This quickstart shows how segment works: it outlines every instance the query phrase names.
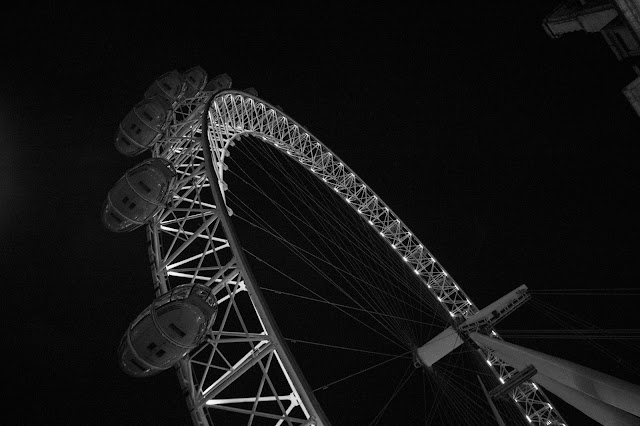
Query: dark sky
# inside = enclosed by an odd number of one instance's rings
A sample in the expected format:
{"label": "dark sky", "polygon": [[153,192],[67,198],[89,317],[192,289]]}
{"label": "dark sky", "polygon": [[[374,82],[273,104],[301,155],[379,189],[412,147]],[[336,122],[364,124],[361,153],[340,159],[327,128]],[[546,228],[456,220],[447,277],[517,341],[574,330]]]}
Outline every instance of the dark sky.
{"label": "dark sky", "polygon": [[[262,98],[279,105],[342,158],[405,221],[480,307],[525,282],[532,289],[637,287],[638,229],[634,207],[638,183],[634,174],[640,120],[620,92],[634,77],[632,70],[617,62],[599,35],[571,34],[555,41],[547,37],[539,23],[556,1],[545,1],[517,8],[497,2],[479,2],[467,8],[442,4],[427,13],[404,9],[307,9],[284,13],[275,6],[261,10],[222,10],[214,5],[202,9],[180,4],[145,11],[109,8],[93,13],[62,6],[12,12],[2,40],[5,60],[0,93],[0,236],[3,264],[1,277],[9,291],[2,308],[8,313],[9,389],[23,407],[9,414],[24,423],[105,424],[181,424],[187,411],[171,372],[143,381],[126,378],[117,368],[116,347],[129,321],[152,300],[144,234],[113,235],[101,227],[99,209],[112,183],[139,160],[120,157],[112,143],[116,126],[154,78],[166,71],[200,65],[212,75],[225,72],[232,76],[235,88],[256,87]],[[627,297],[563,297],[550,301],[605,328],[637,328],[636,306]],[[540,328],[530,316],[519,320],[519,325]],[[585,351],[574,351],[575,361],[586,361]]]}

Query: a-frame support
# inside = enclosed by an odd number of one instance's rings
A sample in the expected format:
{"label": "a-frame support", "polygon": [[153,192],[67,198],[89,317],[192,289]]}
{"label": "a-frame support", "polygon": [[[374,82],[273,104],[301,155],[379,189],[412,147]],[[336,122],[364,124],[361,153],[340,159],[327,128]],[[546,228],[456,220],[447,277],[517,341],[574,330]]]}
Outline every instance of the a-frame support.
{"label": "a-frame support", "polygon": [[538,372],[532,377],[534,381],[575,407],[593,419],[605,425],[640,425],[640,386],[622,380],[572,362],[474,332],[469,335],[478,345],[489,348],[499,357],[518,369],[523,370],[529,365],[533,365]]}
{"label": "a-frame support", "polygon": [[458,347],[463,343],[463,339],[461,335],[472,331],[483,330],[487,330],[492,327],[528,300],[530,296],[525,285],[521,286],[467,318],[456,327],[449,327],[421,347],[416,350],[416,358],[420,360],[423,364],[429,367]]}

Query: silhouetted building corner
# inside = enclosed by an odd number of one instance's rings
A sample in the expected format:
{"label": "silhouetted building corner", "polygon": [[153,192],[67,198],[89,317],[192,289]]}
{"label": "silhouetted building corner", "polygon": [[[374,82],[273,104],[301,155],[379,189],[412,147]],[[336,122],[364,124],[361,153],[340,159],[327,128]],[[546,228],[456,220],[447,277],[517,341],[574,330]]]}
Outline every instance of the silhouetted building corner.
{"label": "silhouetted building corner", "polygon": [[589,33],[600,33],[618,60],[632,67],[638,77],[621,90],[640,117],[640,0],[564,0],[543,20],[543,27],[550,37],[557,38],[569,32],[583,31]]}

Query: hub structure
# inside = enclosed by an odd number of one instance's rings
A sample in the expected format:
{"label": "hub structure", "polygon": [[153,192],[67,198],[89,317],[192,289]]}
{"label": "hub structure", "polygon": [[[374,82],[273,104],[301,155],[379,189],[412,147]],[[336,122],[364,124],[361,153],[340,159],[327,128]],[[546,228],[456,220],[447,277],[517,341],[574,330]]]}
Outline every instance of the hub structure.
{"label": "hub structure", "polygon": [[[212,289],[217,303],[217,314],[202,343],[176,364],[179,381],[184,391],[194,424],[203,425],[216,424],[216,418],[232,418],[235,424],[262,424],[269,419],[276,425],[324,425],[329,423],[305,381],[279,332],[245,259],[231,219],[233,213],[226,205],[225,161],[236,141],[244,135],[251,135],[253,140],[271,145],[290,157],[327,185],[394,249],[398,257],[422,282],[454,325],[462,322],[480,312],[469,297],[411,231],[376,194],[342,161],[306,129],[275,107],[253,93],[225,88],[207,87],[178,99],[163,123],[161,136],[150,148],[153,157],[169,161],[176,173],[168,201],[146,224],[149,259],[157,298],[184,284],[200,284]],[[530,423],[542,425],[562,425],[566,423],[535,382],[526,380],[509,392],[509,396]],[[492,349],[483,347],[477,350],[502,383],[518,373],[518,369],[500,358]],[[484,331],[498,338],[490,323],[486,323]]]}

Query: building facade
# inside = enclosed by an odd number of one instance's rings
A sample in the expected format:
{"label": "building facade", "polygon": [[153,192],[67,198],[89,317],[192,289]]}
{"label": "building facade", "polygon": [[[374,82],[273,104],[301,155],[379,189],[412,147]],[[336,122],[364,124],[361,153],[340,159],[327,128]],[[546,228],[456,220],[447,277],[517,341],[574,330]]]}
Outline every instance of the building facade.
{"label": "building facade", "polygon": [[618,60],[632,67],[638,77],[627,85],[622,91],[636,112],[640,117],[640,0],[564,0],[543,21],[543,27],[550,37],[557,38],[566,33],[580,31],[591,33],[599,32],[603,37]]}

